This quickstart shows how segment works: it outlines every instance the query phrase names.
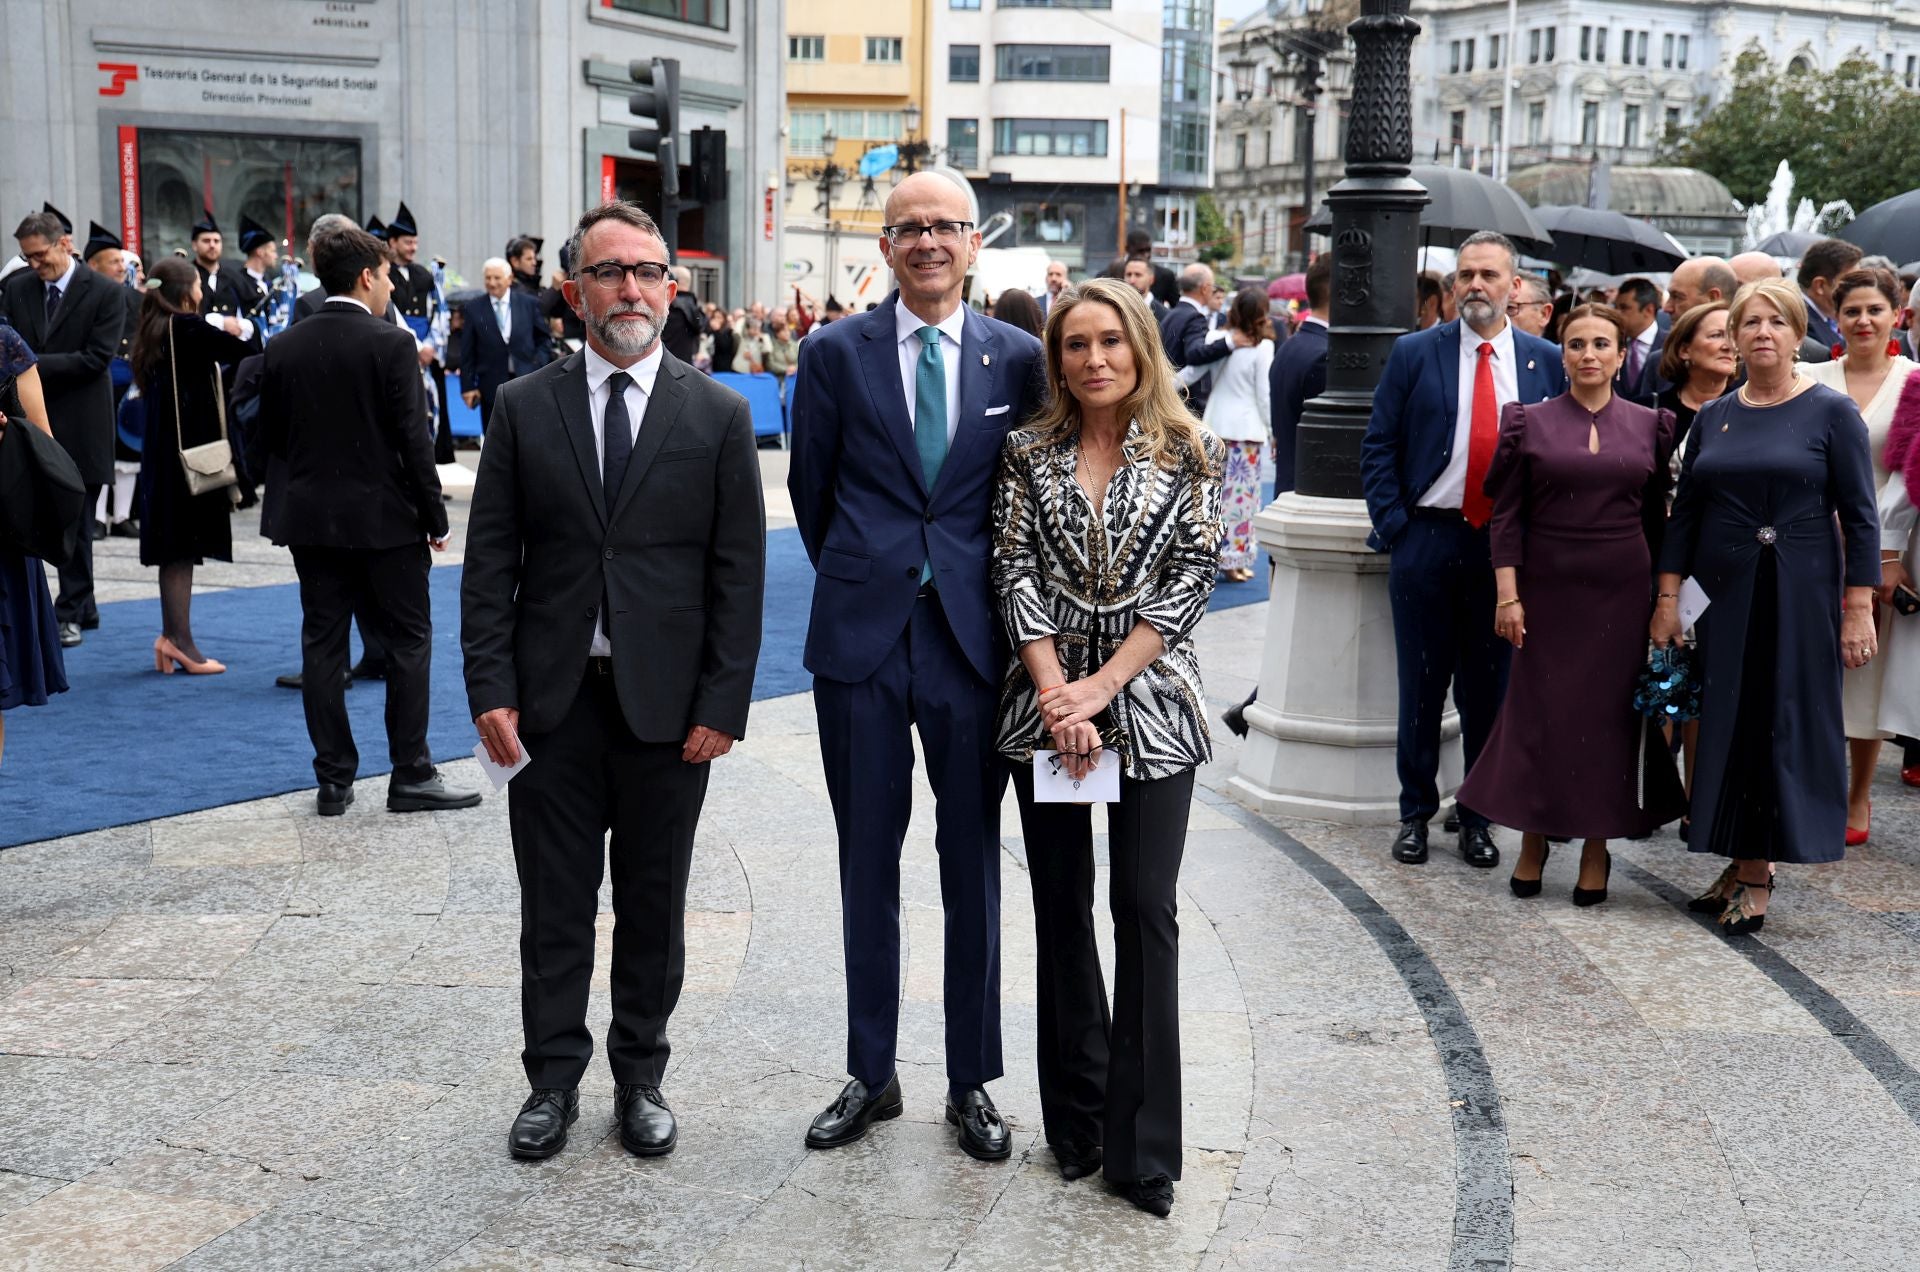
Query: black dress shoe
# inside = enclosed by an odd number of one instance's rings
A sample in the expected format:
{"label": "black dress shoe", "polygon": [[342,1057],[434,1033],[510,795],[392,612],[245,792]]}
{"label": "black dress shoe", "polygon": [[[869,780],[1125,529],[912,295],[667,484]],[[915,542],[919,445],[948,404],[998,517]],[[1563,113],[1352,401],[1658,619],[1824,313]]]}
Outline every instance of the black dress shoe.
{"label": "black dress shoe", "polygon": [[391,812],[440,811],[477,807],[483,800],[480,791],[447,786],[443,778],[437,773],[422,782],[404,782],[390,778],[386,809]]}
{"label": "black dress shoe", "polygon": [[662,1156],[672,1152],[677,1141],[677,1124],[671,1110],[666,1106],[658,1086],[625,1083],[617,1085],[615,1108],[621,1143],[629,1153],[642,1157]]}
{"label": "black dress shoe", "polygon": [[58,624],[58,637],[60,645],[64,648],[78,647],[84,641],[80,626],[76,623],[62,623]]}
{"label": "black dress shoe", "polygon": [[1003,1160],[1011,1154],[1011,1135],[988,1093],[981,1087],[972,1087],[965,1091],[958,1102],[949,1094],[946,1105],[946,1120],[959,1128],[959,1146],[969,1155],[978,1160]]}
{"label": "black dress shoe", "polygon": [[1492,868],[1498,865],[1500,857],[1488,827],[1483,825],[1463,827],[1459,839],[1459,850],[1462,857],[1468,864],[1477,868]]}
{"label": "black dress shoe", "polygon": [[816,1149],[835,1148],[864,1138],[872,1123],[899,1117],[903,1109],[897,1072],[878,1092],[871,1092],[865,1084],[857,1079],[848,1082],[840,1094],[811,1124],[805,1138],[806,1147]]}
{"label": "black dress shoe", "polygon": [[1073,1141],[1051,1144],[1062,1178],[1069,1182],[1090,1176],[1099,1170],[1103,1159],[1102,1147],[1098,1144],[1090,1144]]}
{"label": "black dress shoe", "polygon": [[1425,820],[1410,818],[1402,822],[1392,846],[1392,854],[1395,860],[1403,864],[1422,864],[1428,859],[1428,826]]}
{"label": "black dress shoe", "polygon": [[384,661],[374,662],[363,657],[361,661],[350,668],[348,673],[350,679],[373,680],[385,680],[387,676],[387,665]]}
{"label": "black dress shoe", "polygon": [[344,814],[347,807],[353,803],[355,797],[353,788],[349,785],[338,785],[324,783],[319,786],[317,801],[317,810],[319,816],[336,816]]}
{"label": "black dress shoe", "polygon": [[139,523],[131,518],[112,524],[109,533],[111,537],[133,539],[137,540],[140,536]]}
{"label": "black dress shoe", "polygon": [[524,1160],[542,1160],[553,1156],[564,1148],[568,1138],[568,1127],[579,1118],[579,1099],[577,1089],[540,1088],[534,1090],[523,1105],[510,1130],[508,1143],[510,1154]]}
{"label": "black dress shoe", "polygon": [[1457,834],[1460,829],[1460,816],[1456,806],[1455,811],[1450,812],[1443,821],[1443,832],[1450,834]]}
{"label": "black dress shoe", "polygon": [[92,521],[89,533],[90,537],[93,541],[100,541],[108,538],[109,530],[107,524],[96,519]]}
{"label": "black dress shoe", "polygon": [[1172,1182],[1167,1175],[1157,1175],[1146,1179],[1131,1181],[1121,1186],[1121,1191],[1135,1206],[1160,1218],[1169,1217],[1173,1198]]}
{"label": "black dress shoe", "polygon": [[1246,699],[1223,712],[1222,717],[1223,722],[1237,737],[1244,738],[1248,736],[1249,730],[1245,717],[1245,708],[1257,699],[1257,687]]}
{"label": "black dress shoe", "polygon": [[[276,686],[297,691],[303,690],[304,682],[303,673],[293,673],[276,677],[275,682]],[[343,687],[351,687],[353,677],[350,672],[343,676]]]}
{"label": "black dress shoe", "polygon": [[97,630],[101,624],[100,615],[96,612],[89,616],[81,618],[78,625],[82,632]]}

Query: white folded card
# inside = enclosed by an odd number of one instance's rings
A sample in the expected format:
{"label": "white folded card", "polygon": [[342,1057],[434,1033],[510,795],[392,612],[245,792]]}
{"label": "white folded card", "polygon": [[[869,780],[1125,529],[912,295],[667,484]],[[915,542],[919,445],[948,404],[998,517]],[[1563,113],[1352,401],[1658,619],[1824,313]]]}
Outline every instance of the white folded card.
{"label": "white folded card", "polygon": [[475,746],[474,754],[496,793],[504,789],[511,780],[530,762],[531,758],[523,739],[519,744],[519,760],[510,766],[499,765],[491,759],[484,741]]}
{"label": "white folded card", "polygon": [[1707,608],[1710,602],[1704,590],[1693,577],[1688,577],[1681,585],[1678,601],[1678,612],[1683,626],[1690,627],[1696,623]]}
{"label": "white folded card", "polygon": [[1069,775],[1064,761],[1056,766],[1052,761],[1058,752],[1050,750],[1036,750],[1034,756],[1034,786],[1036,803],[1071,803],[1118,802],[1121,759],[1114,751],[1103,749],[1095,753],[1094,766],[1083,778],[1076,780]]}

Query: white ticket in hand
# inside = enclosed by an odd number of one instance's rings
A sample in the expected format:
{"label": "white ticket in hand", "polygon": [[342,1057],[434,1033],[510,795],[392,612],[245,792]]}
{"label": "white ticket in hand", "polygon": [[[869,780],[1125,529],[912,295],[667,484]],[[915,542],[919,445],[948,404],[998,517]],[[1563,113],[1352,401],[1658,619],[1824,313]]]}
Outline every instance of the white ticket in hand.
{"label": "white ticket in hand", "polygon": [[476,745],[473,753],[496,793],[504,789],[511,780],[529,763],[531,758],[524,741],[519,740],[519,759],[511,765],[499,765],[491,759],[484,741]]}
{"label": "white ticket in hand", "polygon": [[1684,627],[1692,627],[1708,607],[1710,601],[1707,595],[1695,578],[1689,576],[1681,585],[1677,605],[1679,617]]}
{"label": "white ticket in hand", "polygon": [[1121,759],[1115,752],[1103,748],[1095,753],[1092,767],[1082,779],[1070,777],[1065,760],[1055,763],[1056,751],[1036,750],[1034,754],[1034,799],[1040,803],[1071,803],[1118,802]]}

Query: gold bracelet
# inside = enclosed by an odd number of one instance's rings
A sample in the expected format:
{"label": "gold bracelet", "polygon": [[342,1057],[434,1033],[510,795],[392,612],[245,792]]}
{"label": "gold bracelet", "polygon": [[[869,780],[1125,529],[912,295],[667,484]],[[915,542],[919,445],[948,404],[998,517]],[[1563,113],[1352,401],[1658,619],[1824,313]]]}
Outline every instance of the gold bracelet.
{"label": "gold bracelet", "polygon": [[1516,598],[1496,602],[1496,608],[1503,608],[1509,606],[1520,604],[1520,599]]}
{"label": "gold bracelet", "polygon": [[1679,594],[1675,593],[1656,593],[1656,599],[1679,599]]}

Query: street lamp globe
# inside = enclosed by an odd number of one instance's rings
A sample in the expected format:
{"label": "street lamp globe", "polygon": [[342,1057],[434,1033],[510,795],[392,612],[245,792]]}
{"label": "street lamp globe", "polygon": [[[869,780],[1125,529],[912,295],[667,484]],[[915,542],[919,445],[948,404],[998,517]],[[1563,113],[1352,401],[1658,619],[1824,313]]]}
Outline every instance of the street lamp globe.
{"label": "street lamp globe", "polygon": [[916,102],[909,102],[903,112],[907,134],[909,138],[917,136],[919,132],[922,119],[922,109]]}

